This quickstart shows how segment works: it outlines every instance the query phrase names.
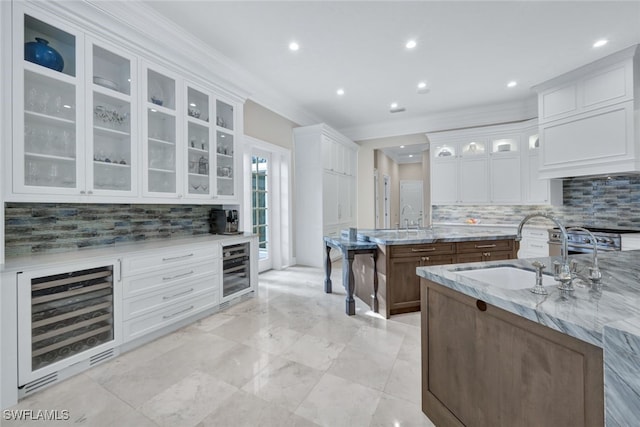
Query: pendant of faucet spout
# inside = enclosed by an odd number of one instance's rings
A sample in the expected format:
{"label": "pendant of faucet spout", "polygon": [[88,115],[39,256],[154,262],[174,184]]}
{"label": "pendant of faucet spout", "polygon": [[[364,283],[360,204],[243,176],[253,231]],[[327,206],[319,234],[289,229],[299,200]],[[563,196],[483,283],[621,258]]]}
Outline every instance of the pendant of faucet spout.
{"label": "pendant of faucet spout", "polygon": [[568,267],[568,236],[566,228],[562,225],[558,219],[552,216],[542,212],[535,212],[524,217],[518,226],[517,231],[516,240],[519,241],[522,239],[522,230],[524,226],[530,219],[538,217],[545,218],[550,220],[555,223],[560,230],[562,234],[562,263]]}

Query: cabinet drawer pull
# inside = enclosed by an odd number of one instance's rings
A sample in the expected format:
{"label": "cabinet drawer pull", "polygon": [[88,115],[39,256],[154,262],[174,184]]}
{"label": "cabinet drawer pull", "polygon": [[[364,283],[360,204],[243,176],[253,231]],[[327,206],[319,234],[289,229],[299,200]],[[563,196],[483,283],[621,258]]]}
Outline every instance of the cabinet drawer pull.
{"label": "cabinet drawer pull", "polygon": [[485,248],[493,248],[497,246],[496,244],[489,244],[487,245],[474,245],[476,249]]}
{"label": "cabinet drawer pull", "polygon": [[179,278],[188,276],[194,273],[194,272],[192,269],[191,271],[173,276],[169,277],[163,277],[162,280],[164,281],[173,280]]}
{"label": "cabinet drawer pull", "polygon": [[187,290],[170,296],[163,296],[163,300],[170,300],[181,296],[186,295],[193,292],[195,288],[191,288]]}
{"label": "cabinet drawer pull", "polygon": [[185,309],[169,315],[164,315],[163,318],[165,320],[179,315],[190,311],[194,309],[195,307],[196,306],[192,305],[191,306]]}
{"label": "cabinet drawer pull", "polygon": [[477,308],[481,311],[485,311],[487,310],[487,306],[486,302],[485,302],[481,300],[477,300],[476,304]]}
{"label": "cabinet drawer pull", "polygon": [[181,259],[190,257],[194,255],[195,254],[191,253],[189,254],[180,256],[164,258],[162,260],[163,262],[167,261],[171,261]]}
{"label": "cabinet drawer pull", "polygon": [[411,248],[411,251],[414,252],[429,252],[434,251],[438,248],[433,247],[432,248],[420,249]]}

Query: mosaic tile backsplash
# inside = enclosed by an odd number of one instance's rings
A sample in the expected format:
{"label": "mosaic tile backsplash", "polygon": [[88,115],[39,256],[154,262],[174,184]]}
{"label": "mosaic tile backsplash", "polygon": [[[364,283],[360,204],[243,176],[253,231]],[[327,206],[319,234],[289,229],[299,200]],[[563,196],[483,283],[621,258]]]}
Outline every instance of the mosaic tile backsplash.
{"label": "mosaic tile backsplash", "polygon": [[62,252],[88,247],[110,246],[119,243],[159,239],[176,238],[209,233],[209,212],[215,206],[207,205],[86,204],[5,203],[5,257],[9,258],[28,254]]}
{"label": "mosaic tile backsplash", "polygon": [[567,179],[563,181],[563,206],[552,206],[544,205],[538,206],[524,205],[502,206],[433,206],[432,217],[432,222],[463,222],[469,218],[477,218],[486,224],[516,224],[526,215],[535,211],[542,211],[556,216],[563,224],[584,225],[599,227],[632,229],[640,231],[640,175],[594,178],[581,178]]}

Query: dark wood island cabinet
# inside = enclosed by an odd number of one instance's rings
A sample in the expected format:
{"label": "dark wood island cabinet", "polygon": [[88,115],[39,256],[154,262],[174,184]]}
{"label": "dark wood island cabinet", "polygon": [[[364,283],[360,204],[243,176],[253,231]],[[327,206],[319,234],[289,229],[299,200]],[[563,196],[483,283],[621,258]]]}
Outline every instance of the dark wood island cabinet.
{"label": "dark wood island cabinet", "polygon": [[[433,240],[446,240],[432,243],[408,243],[404,244],[400,241],[393,241],[393,244],[379,244],[376,259],[378,312],[387,318],[392,315],[410,312],[420,311],[420,281],[415,269],[420,267],[481,261],[517,259],[518,244],[512,235],[490,237],[485,232],[486,240],[473,240],[476,236],[466,235],[447,237],[443,232],[442,237],[438,236]],[[371,257],[363,256],[356,256],[353,269],[355,276],[355,295],[368,304],[372,299],[374,270]]]}

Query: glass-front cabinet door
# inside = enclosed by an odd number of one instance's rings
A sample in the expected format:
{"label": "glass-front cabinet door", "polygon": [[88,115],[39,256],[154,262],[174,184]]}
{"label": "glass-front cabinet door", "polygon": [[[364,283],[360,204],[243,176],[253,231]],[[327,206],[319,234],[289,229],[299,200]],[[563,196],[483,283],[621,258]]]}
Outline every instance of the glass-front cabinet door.
{"label": "glass-front cabinet door", "polygon": [[143,163],[146,171],[143,175],[144,195],[164,197],[171,195],[179,197],[178,150],[177,145],[178,141],[177,84],[177,78],[164,71],[159,71],[153,66],[145,67],[143,72],[145,88],[144,129],[144,156]]}
{"label": "glass-front cabinet door", "polygon": [[16,7],[16,21],[21,27],[16,33],[21,39],[16,42],[23,49],[14,49],[14,73],[17,92],[24,94],[14,98],[16,115],[14,131],[13,186],[15,192],[48,194],[53,191],[57,194],[78,194],[82,188],[83,154],[78,143],[78,137],[82,132],[83,113],[78,106],[82,106],[82,66],[76,66],[82,62],[81,36],[70,29],[47,18],[47,22],[29,11]]}
{"label": "glass-front cabinet door", "polygon": [[111,47],[106,47],[100,42],[89,42],[87,55],[88,61],[88,77],[91,90],[87,91],[87,105],[91,106],[91,129],[87,133],[87,159],[93,159],[87,162],[87,189],[88,194],[99,193],[118,195],[133,195],[137,193],[136,178],[137,153],[136,146],[136,119],[135,96],[136,92],[135,67],[135,59]]}
{"label": "glass-front cabinet door", "polygon": [[235,115],[233,106],[220,100],[216,100],[216,194],[218,198],[232,198],[236,197],[236,187],[235,183],[236,165],[235,149],[234,128]]}
{"label": "glass-front cabinet door", "polygon": [[211,125],[210,116],[211,108],[211,98],[205,92],[186,85],[186,91],[187,95],[186,99],[187,105],[186,133],[187,143],[185,159],[186,163],[185,168],[187,175],[186,183],[187,187],[185,193],[190,198],[211,198],[212,190],[210,169],[211,159]]}

